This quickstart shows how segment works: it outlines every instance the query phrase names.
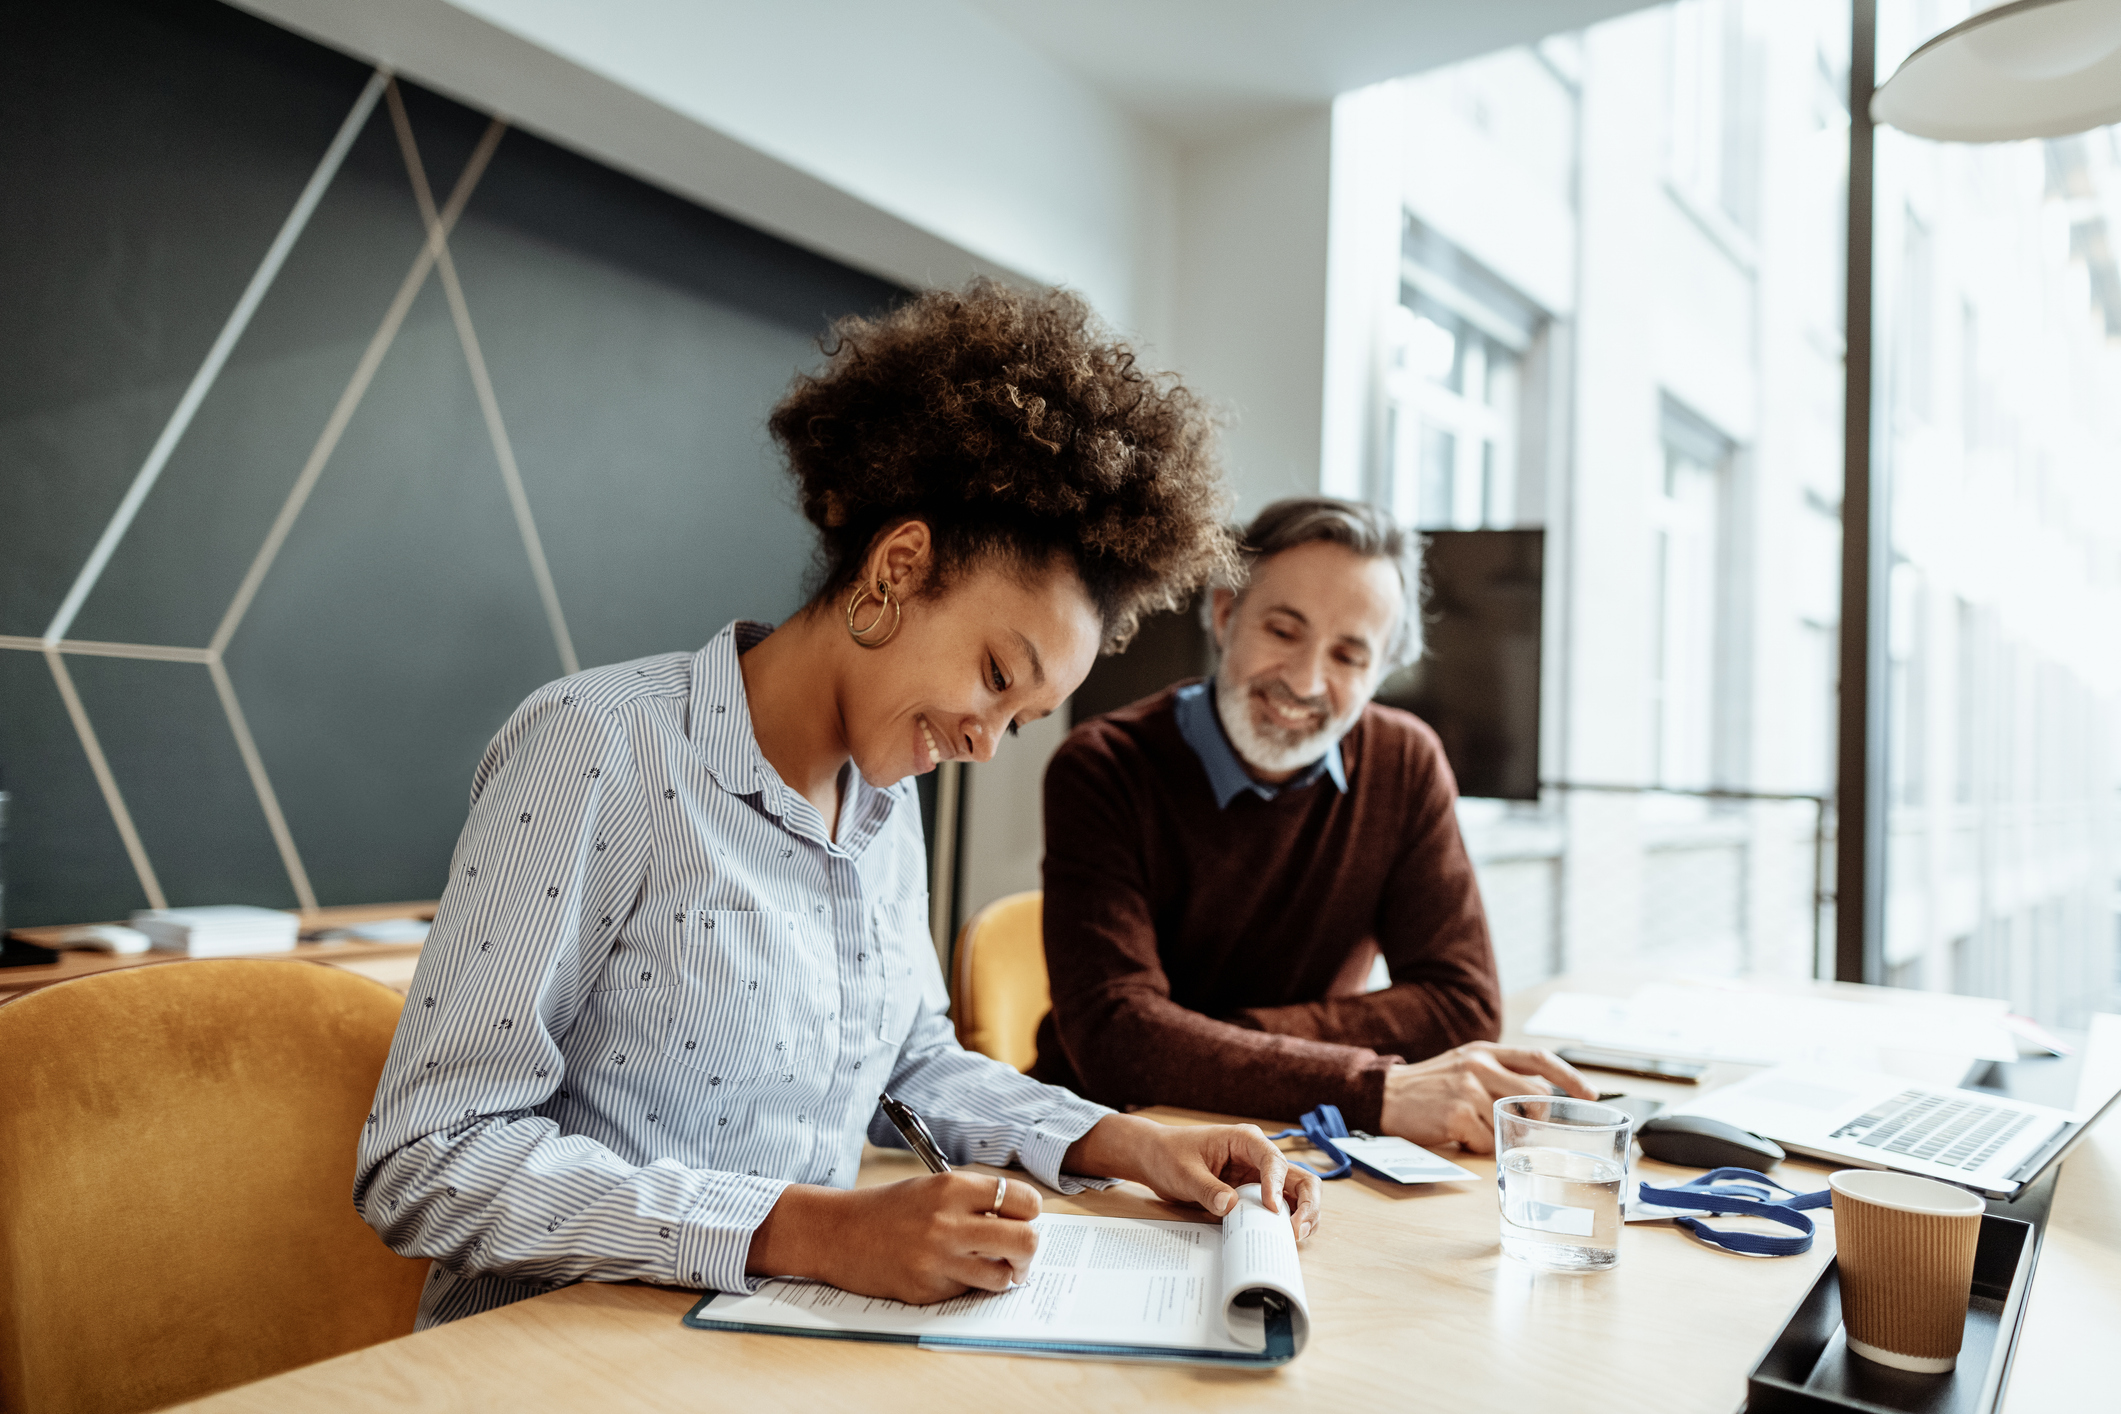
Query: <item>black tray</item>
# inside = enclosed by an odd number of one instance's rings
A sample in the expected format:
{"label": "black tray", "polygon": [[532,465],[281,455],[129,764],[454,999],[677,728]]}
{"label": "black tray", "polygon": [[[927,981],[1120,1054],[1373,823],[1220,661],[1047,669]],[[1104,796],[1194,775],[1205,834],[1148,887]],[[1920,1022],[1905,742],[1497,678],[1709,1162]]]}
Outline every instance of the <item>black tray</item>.
{"label": "black tray", "polygon": [[1983,1217],[1977,1248],[1967,1324],[1956,1369],[1946,1374],[1919,1374],[1881,1365],[1849,1354],[1841,1320],[1838,1261],[1830,1261],[1748,1377],[1746,1414],[1822,1414],[1826,1411],[1863,1411],[1867,1414],[1993,1414],[2002,1397],[2032,1275],[2037,1243],[2035,1224],[1990,1213]]}

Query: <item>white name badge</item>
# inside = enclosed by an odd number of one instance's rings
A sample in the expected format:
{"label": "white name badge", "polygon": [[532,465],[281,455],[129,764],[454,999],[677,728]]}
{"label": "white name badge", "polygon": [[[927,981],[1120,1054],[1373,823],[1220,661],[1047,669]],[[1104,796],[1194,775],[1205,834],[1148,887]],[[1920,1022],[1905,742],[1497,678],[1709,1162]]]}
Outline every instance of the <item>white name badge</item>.
{"label": "white name badge", "polygon": [[1477,1180],[1480,1176],[1407,1140],[1394,1136],[1367,1138],[1337,1138],[1332,1142],[1361,1167],[1380,1176],[1402,1184],[1469,1181]]}
{"label": "white name badge", "polygon": [[1505,1218],[1514,1226],[1535,1231],[1585,1237],[1593,1237],[1596,1213],[1592,1209],[1550,1203],[1528,1198],[1505,1198]]}

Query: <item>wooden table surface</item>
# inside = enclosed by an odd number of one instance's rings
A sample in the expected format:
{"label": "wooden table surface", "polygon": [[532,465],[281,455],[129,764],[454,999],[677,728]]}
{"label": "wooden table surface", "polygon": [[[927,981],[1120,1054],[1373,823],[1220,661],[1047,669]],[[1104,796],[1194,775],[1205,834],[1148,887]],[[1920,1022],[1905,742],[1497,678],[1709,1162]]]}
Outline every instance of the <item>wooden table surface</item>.
{"label": "wooden table surface", "polygon": [[[1744,1377],[1832,1252],[1831,1210],[1818,1213],[1822,1240],[1805,1256],[1764,1261],[1711,1250],[1668,1224],[1626,1226],[1615,1271],[1577,1275],[1537,1273],[1499,1255],[1492,1159],[1456,1155],[1482,1181],[1407,1189],[1362,1175],[1328,1185],[1324,1220],[1302,1251],[1314,1331],[1306,1351],[1279,1372],[1255,1372],[935,1353],[899,1346],[697,1331],[679,1325],[695,1294],[640,1284],[583,1284],[185,1405],[200,1411],[614,1409],[1092,1410],[1156,1402],[1217,1409],[1445,1409],[1475,1411],[1732,1411],[1744,1402]],[[2086,1407],[2105,1339],[2121,1325],[2121,1126],[2108,1127],[2074,1156],[2063,1179],[2007,1408],[2015,1414]],[[1108,1193],[1043,1194],[1049,1211],[1147,1217],[1194,1217],[1126,1184]],[[910,1154],[869,1149],[858,1182],[887,1183],[920,1172]],[[1556,987],[1597,985],[1561,979],[1510,999],[1510,1032]],[[1823,1187],[1828,1167],[1790,1160],[1778,1176],[1801,1189]],[[1682,1099],[1696,1088],[1629,1080],[1628,1091]],[[2103,1037],[2100,1060],[2121,1073],[2121,1024]],[[1638,1159],[1640,1173],[1682,1179],[1692,1173]],[[1728,1083],[1746,1068],[1714,1067],[1703,1083]],[[1208,1116],[1154,1109],[1166,1123],[1204,1122]]]}
{"label": "wooden table surface", "polygon": [[[2003,1407],[2004,1414],[2033,1414],[2121,1407],[2114,1389],[2108,1355],[2116,1333],[2121,1333],[2121,1120],[2109,1114],[2064,1163],[2043,1234],[2034,1281]],[[2121,1016],[2095,1016],[2074,1108],[2082,1113],[2121,1087]]]}
{"label": "wooden table surface", "polygon": [[[420,953],[420,943],[383,943],[349,940],[329,943],[299,943],[292,951],[260,955],[326,962],[370,977],[403,993],[408,987]],[[143,965],[190,960],[177,953],[157,950],[124,956],[70,948],[51,964],[0,969],[0,999],[78,977]],[[434,901],[404,902],[294,910],[302,934],[402,918],[431,921],[437,908]],[[11,928],[8,937],[51,948],[64,926]]]}

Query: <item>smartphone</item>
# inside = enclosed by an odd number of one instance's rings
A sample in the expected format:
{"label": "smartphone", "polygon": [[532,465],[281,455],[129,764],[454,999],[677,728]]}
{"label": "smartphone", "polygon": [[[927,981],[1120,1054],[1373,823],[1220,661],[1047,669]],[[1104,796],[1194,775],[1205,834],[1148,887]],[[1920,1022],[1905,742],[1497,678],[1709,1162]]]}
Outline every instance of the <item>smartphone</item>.
{"label": "smartphone", "polygon": [[1663,1101],[1648,1097],[1609,1092],[1599,1095],[1599,1102],[1629,1115],[1638,1125],[1662,1112],[1665,1106]]}
{"label": "smartphone", "polygon": [[1708,1066],[1704,1063],[1666,1059],[1622,1051],[1583,1047],[1558,1048],[1556,1054],[1571,1065],[1682,1083],[1698,1083]]}

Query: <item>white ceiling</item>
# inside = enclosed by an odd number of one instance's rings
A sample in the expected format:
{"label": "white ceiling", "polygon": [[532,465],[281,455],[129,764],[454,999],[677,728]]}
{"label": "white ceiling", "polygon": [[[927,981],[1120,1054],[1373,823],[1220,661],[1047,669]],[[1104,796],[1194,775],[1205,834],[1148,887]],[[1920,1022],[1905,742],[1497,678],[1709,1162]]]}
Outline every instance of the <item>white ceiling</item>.
{"label": "white ceiling", "polygon": [[1131,111],[1182,140],[1200,139],[1292,108],[1321,103],[1342,92],[1533,40],[1644,7],[1645,0],[1066,0],[967,0]]}

